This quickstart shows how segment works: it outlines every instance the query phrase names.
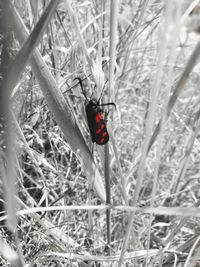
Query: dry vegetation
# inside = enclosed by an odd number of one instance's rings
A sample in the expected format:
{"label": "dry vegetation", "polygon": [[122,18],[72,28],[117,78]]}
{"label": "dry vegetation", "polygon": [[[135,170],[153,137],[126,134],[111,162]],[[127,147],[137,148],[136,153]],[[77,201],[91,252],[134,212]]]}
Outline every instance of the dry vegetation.
{"label": "dry vegetation", "polygon": [[[29,49],[22,49],[24,42],[31,33],[49,2],[45,0],[0,0],[0,41],[1,63],[0,72],[1,114],[0,207],[1,211],[0,224],[0,266],[31,267],[54,266],[94,266],[98,267],[119,266],[165,266],[197,267],[200,261],[199,215],[200,143],[199,135],[200,123],[199,65],[200,48],[198,32],[200,28],[200,15],[198,1],[165,1],[161,0],[109,1],[96,0],[82,1],[60,1],[47,22],[43,34],[38,28],[32,36],[33,41],[25,43]],[[82,77],[86,96],[98,99],[104,89],[102,103],[114,102],[116,107],[104,107],[108,113],[107,121],[110,137],[109,145],[101,146],[92,144],[85,114],[86,100],[75,77]],[[5,29],[3,25],[5,12],[9,18]],[[4,86],[12,91],[3,97]],[[4,3],[12,3],[8,14],[5,9],[9,7]],[[8,101],[13,113],[8,110]],[[7,59],[3,56],[8,52]]]}

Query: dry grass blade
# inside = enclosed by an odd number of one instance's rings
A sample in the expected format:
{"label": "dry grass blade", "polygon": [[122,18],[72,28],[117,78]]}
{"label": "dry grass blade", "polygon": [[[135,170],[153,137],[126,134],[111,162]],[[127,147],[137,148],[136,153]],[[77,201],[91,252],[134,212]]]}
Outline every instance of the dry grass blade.
{"label": "dry grass blade", "polygon": [[[107,256],[103,256],[87,255],[83,255],[72,253],[60,253],[52,252],[52,253],[45,256],[49,256],[57,257],[75,259],[77,260],[80,259],[84,261],[88,261],[103,262],[111,262],[118,261],[119,259],[119,255]],[[145,250],[137,250],[139,251],[135,251],[126,253],[125,258],[126,260],[135,259],[141,259],[146,257],[147,253],[147,251]],[[157,250],[155,249],[151,249],[153,250],[149,251],[149,254],[152,258],[157,252]]]}
{"label": "dry grass blade", "polygon": [[[8,70],[7,79],[9,91],[11,91],[17,82],[19,77],[20,76],[28,61],[34,49],[39,42],[41,38],[41,37],[45,30],[52,16],[55,12],[57,5],[60,0],[52,0],[47,7],[40,19],[27,39],[11,64]],[[10,7],[6,8],[6,4],[5,6],[5,10],[8,10],[13,7]],[[8,16],[12,13],[9,11]],[[10,2],[8,1],[7,5]]]}
{"label": "dry grass blade", "polygon": [[[173,239],[176,233],[178,233],[180,230],[186,223],[188,219],[187,217],[182,218],[172,229],[171,231],[166,238],[167,239],[163,242],[166,247]],[[193,208],[190,207],[190,211],[193,215],[191,216],[194,216],[194,211],[196,210],[199,215],[199,208],[198,208],[200,204],[200,199],[195,205],[195,207]],[[180,209],[179,210],[180,212]]]}
{"label": "dry grass blade", "polygon": [[[109,147],[107,144],[104,149],[105,156],[104,173],[105,177],[106,195],[106,204],[110,205],[111,203],[111,191],[110,174],[110,162]],[[107,209],[106,211],[106,215],[107,233],[107,241],[109,252],[110,255],[110,249],[109,249],[111,242],[111,209]]]}
{"label": "dry grass blade", "polygon": [[185,175],[189,164],[189,158],[190,158],[194,143],[199,133],[200,129],[200,119],[198,119],[198,121],[196,123],[196,129],[193,131],[188,139],[187,146],[186,144],[185,152],[182,159],[180,163],[180,166],[177,172],[177,176],[176,181],[172,190],[172,192],[179,192],[179,191],[181,188],[181,182]]}
{"label": "dry grass blade", "polygon": [[[186,83],[189,76],[189,75],[198,61],[200,54],[200,42],[198,42],[193,52],[190,57],[184,70],[179,80],[176,85],[173,93],[167,105],[167,113],[166,120],[167,120],[176,101],[185,84]],[[161,124],[161,118],[155,129],[149,143],[148,150],[149,151],[154,143],[157,137],[160,132]]]}
{"label": "dry grass blade", "polygon": [[[4,79],[4,87],[6,87],[6,93],[9,94],[17,83],[18,79],[27,63],[27,62],[30,57],[33,50],[39,41],[45,29],[47,24],[51,18],[52,14],[53,14],[58,3],[58,0],[56,1],[51,1],[44,13],[27,40],[24,44],[15,58],[9,65],[8,70]],[[7,195],[6,193],[7,202],[6,200],[7,206],[7,210],[9,215],[8,218],[8,226],[11,230],[15,228],[16,220],[14,217],[15,203],[14,199],[10,197],[15,195],[15,166],[14,168],[15,162],[15,146],[14,141],[15,139],[13,131],[10,125],[9,110],[7,116],[8,117],[7,124],[8,129],[7,132],[7,144],[8,142],[7,150],[8,152],[7,159],[9,167],[7,171],[6,189]],[[9,15],[11,6],[9,5],[9,1],[3,1],[3,7],[5,12]]]}
{"label": "dry grass blade", "polygon": [[[41,226],[41,228],[45,230],[47,236],[52,237],[53,237],[53,239],[62,250],[63,244],[64,244],[69,248],[73,247],[74,248],[80,247],[79,246],[79,244],[61,230],[56,228],[54,224],[51,222],[43,218],[43,219],[40,218],[42,217],[35,212],[32,212],[30,208],[19,199],[17,199],[18,202],[20,206],[24,208],[24,211],[28,212],[31,211],[29,214],[29,216]],[[21,216],[20,211],[19,211],[18,215]]]}
{"label": "dry grass blade", "polygon": [[[191,267],[196,266],[194,267],[199,267],[200,263],[199,261],[200,245],[199,246],[200,237],[197,237],[197,238],[193,246],[192,247],[188,256],[190,255],[191,257],[188,265],[184,264],[186,265],[183,267],[187,267],[185,266]],[[190,254],[194,253],[194,255],[193,256]],[[195,262],[195,266],[194,264]]]}
{"label": "dry grass blade", "polygon": [[[188,252],[188,256],[183,267],[185,267],[189,266],[189,262],[191,262],[192,253],[193,253],[196,248],[197,250],[197,246],[200,240],[200,237],[198,237],[195,241],[191,248],[189,254]],[[193,260],[191,264],[193,265],[195,263]]]}
{"label": "dry grass blade", "polygon": [[121,163],[120,164],[118,153],[116,144],[114,139],[113,136],[112,132],[110,131],[111,140],[116,162],[119,172],[120,180],[121,180],[119,184],[119,189],[121,193],[123,199],[126,205],[128,205],[128,195],[126,191],[126,180],[124,179],[122,170]]}
{"label": "dry grass blade", "polygon": [[92,74],[92,62],[89,56],[85,42],[81,32],[77,16],[76,15],[71,6],[71,0],[70,1],[66,0],[65,1],[65,2],[72,24],[79,39],[80,45],[81,43],[81,47],[83,51],[83,52],[85,55],[88,62],[88,65],[90,68]]}
{"label": "dry grass blade", "polygon": [[110,32],[109,57],[110,61],[109,68],[109,102],[110,100],[110,96],[113,96],[114,84],[114,71],[116,59],[116,51],[117,33],[117,26],[118,8],[118,1],[116,1],[112,0],[111,2],[110,13],[111,11],[110,24]]}
{"label": "dry grass blade", "polygon": [[[130,206],[118,206],[98,205],[88,205],[82,206],[84,205],[80,206],[54,206],[48,207],[28,208],[25,210],[21,210],[16,213],[19,215],[27,215],[33,213],[50,211],[57,210],[103,210],[110,209],[119,211],[136,212],[147,214],[166,215],[176,216],[189,217],[196,217],[196,218],[200,217],[200,209],[196,207],[167,207],[145,208],[138,208]],[[184,224],[179,225],[176,229],[178,231]],[[1,221],[6,218],[5,217],[1,217],[0,221]],[[175,232],[174,230],[173,233]]]}
{"label": "dry grass blade", "polygon": [[0,8],[0,21],[1,19],[0,31],[2,40],[0,40],[1,53],[0,64],[0,102],[1,100],[0,109],[0,197],[3,204],[0,209],[2,214],[4,214],[6,208],[7,216],[6,225],[13,237],[17,251],[16,253],[4,240],[0,240],[0,259],[4,259],[14,266],[19,267],[24,266],[24,261],[21,253],[21,249],[18,243],[16,232],[17,219],[16,212],[16,207],[15,196],[16,192],[15,157],[16,159],[15,151],[13,145],[14,141],[10,137],[14,136],[11,134],[10,109],[8,91],[8,83],[7,79],[9,65],[10,61],[9,50],[12,45],[13,38],[11,38],[11,34],[8,34],[9,28],[10,26],[6,14],[7,14],[7,10],[5,6],[1,5]]}
{"label": "dry grass blade", "polygon": [[[114,0],[111,1],[110,10],[110,15],[111,13],[110,22],[110,34],[109,55],[109,60],[110,58],[109,65],[109,79],[108,98],[108,102],[110,102],[110,95],[113,95],[114,83],[114,71],[116,59],[116,51],[117,31],[117,25],[118,19],[117,21],[118,15],[118,2],[117,0],[113,1]],[[110,168],[109,143],[108,145],[107,143],[104,150],[105,154],[105,180],[106,186],[107,200],[107,204],[111,204],[111,197]],[[110,232],[111,226],[111,212],[109,208],[107,211],[107,234],[108,244],[110,247],[111,239],[111,230]]]}
{"label": "dry grass blade", "polygon": [[[31,65],[35,75],[41,87],[41,89],[47,101],[49,106],[71,147],[77,154],[84,168],[86,176],[88,177],[90,183],[94,184],[94,186],[100,198],[105,202],[105,190],[103,182],[98,170],[93,160],[92,154],[87,146],[78,126],[75,118],[71,111],[71,107],[69,103],[67,103],[57,85],[53,77],[45,63],[42,57],[36,48],[33,55],[31,58]],[[26,39],[28,34],[27,30],[20,17],[16,10],[13,7],[12,20],[13,28],[14,28],[16,36],[21,43]]]}
{"label": "dry grass blade", "polygon": [[7,260],[12,266],[17,267],[21,267],[23,266],[19,260],[18,254],[5,242],[1,239],[0,240],[0,256]]}
{"label": "dry grass blade", "polygon": [[195,236],[190,239],[186,241],[183,245],[179,246],[176,251],[178,252],[177,254],[181,253],[180,254],[179,258],[176,259],[176,262],[173,255],[168,255],[170,256],[166,257],[164,262],[162,266],[165,267],[171,267],[173,264],[183,262],[181,263],[186,263],[187,259],[186,258],[188,254],[188,260],[191,255],[190,253],[196,245],[196,249],[194,254],[190,259],[190,264],[189,264],[185,266],[192,267],[198,267],[198,265],[194,265],[199,259],[199,237]]}
{"label": "dry grass blade", "polygon": [[[165,128],[163,122],[165,119],[167,112],[167,102],[170,98],[171,84],[173,81],[173,67],[172,67],[174,63],[176,58],[176,54],[177,38],[167,38],[167,36],[170,36],[171,26],[170,28],[170,23],[172,23],[172,13],[176,18],[176,23],[173,23],[173,31],[172,36],[177,36],[177,33],[179,33],[180,26],[178,22],[180,21],[180,9],[181,5],[180,3],[176,5],[171,3],[172,2],[167,2],[166,7],[166,16],[165,21],[163,27],[165,31],[163,38],[165,45],[163,45],[163,50],[162,54],[165,55],[164,51],[167,49],[167,46],[170,46],[169,72],[168,77],[168,81],[166,90],[165,94],[166,104],[164,104],[163,111],[164,114],[161,123],[161,129],[160,134],[158,138],[158,144],[156,150],[156,161],[155,159],[156,164],[154,172],[153,186],[151,196],[150,206],[152,207],[155,206],[155,202],[158,184],[159,178],[159,169],[161,165],[161,159],[163,148],[164,135],[163,135]],[[149,227],[148,240],[148,248],[150,248],[151,236],[151,228],[154,217],[152,213],[149,219],[149,224],[148,229]],[[157,87],[158,92],[161,85],[161,76],[157,78],[158,82]],[[158,69],[162,69],[162,64],[164,61],[164,57],[160,62]],[[148,266],[149,260],[147,256],[146,263],[146,267]]]}

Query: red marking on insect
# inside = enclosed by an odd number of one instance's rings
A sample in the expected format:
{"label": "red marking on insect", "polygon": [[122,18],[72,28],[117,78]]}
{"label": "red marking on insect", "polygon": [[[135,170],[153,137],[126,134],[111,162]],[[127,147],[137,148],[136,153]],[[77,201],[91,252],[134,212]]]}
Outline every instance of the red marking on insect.
{"label": "red marking on insect", "polygon": [[100,141],[101,144],[104,142],[105,138],[101,138]]}
{"label": "red marking on insect", "polygon": [[105,127],[105,125],[103,124],[99,127],[101,128],[96,130],[96,134],[98,134],[102,132],[102,131]]}
{"label": "red marking on insect", "polygon": [[95,119],[96,119],[96,123],[99,123],[102,119],[103,121],[103,117],[101,113],[99,112],[98,112]]}

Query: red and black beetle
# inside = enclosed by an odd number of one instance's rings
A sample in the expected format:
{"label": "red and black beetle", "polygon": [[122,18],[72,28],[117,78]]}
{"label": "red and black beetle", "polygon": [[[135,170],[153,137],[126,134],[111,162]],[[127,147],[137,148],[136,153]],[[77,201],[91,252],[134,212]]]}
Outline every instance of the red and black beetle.
{"label": "red and black beetle", "polygon": [[106,144],[109,140],[109,136],[108,131],[106,126],[106,122],[104,118],[104,113],[100,106],[115,105],[114,103],[99,104],[99,99],[97,103],[95,100],[88,100],[83,90],[82,81],[80,78],[74,78],[79,80],[82,91],[87,101],[87,103],[85,109],[87,117],[88,125],[90,131],[91,137],[93,143],[97,143],[98,145],[102,145]]}

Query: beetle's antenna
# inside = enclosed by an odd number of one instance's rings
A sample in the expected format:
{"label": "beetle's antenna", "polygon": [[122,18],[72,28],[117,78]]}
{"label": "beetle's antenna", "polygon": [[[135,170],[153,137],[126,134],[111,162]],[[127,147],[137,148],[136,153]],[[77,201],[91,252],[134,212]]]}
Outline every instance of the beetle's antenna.
{"label": "beetle's antenna", "polygon": [[105,89],[106,83],[109,81],[107,80],[104,85],[99,98],[97,102],[98,106],[99,104],[99,103],[103,95],[103,93]]}
{"label": "beetle's antenna", "polygon": [[89,101],[86,95],[86,94],[83,89],[82,79],[78,77],[73,79],[76,80],[77,79],[79,81],[82,92],[82,93],[86,99],[87,100]]}
{"label": "beetle's antenna", "polygon": [[110,103],[100,104],[96,104],[99,106],[104,106],[111,105],[115,107],[116,109],[116,104],[112,102],[108,102]]}

